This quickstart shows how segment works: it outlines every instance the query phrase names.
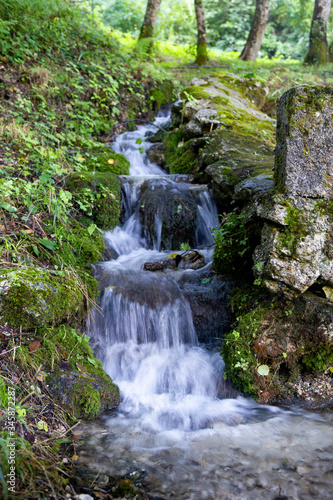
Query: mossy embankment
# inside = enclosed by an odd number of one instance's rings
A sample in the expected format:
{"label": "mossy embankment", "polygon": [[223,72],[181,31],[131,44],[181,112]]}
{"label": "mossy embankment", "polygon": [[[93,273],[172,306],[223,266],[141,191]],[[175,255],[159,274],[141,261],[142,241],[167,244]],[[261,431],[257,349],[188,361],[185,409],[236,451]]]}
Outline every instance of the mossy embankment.
{"label": "mossy embankment", "polygon": [[275,135],[275,120],[261,111],[267,98],[266,91],[263,83],[253,77],[241,78],[236,75],[223,72],[219,72],[200,79],[194,79],[191,86],[186,87],[181,94],[182,102],[173,107],[173,117],[174,129],[164,137],[163,145],[165,153],[165,166],[172,173],[192,174],[197,182],[211,182],[214,196],[221,211],[226,211],[232,199],[235,187],[242,180],[261,175],[271,180],[273,174]]}
{"label": "mossy embankment", "polygon": [[163,103],[171,101],[174,87],[163,70],[158,71],[144,61],[121,53],[118,42],[99,21],[98,17],[65,1],[40,2],[36,0],[15,2],[5,0],[0,7],[0,240],[0,330],[1,386],[0,489],[4,498],[9,497],[6,476],[9,472],[8,453],[8,389],[15,391],[15,432],[17,437],[16,498],[44,498],[51,492],[55,499],[75,494],[72,484],[75,455],[75,440],[71,431],[78,418],[91,419],[119,404],[119,391],[93,354],[85,334],[87,318],[97,296],[97,283],[91,274],[90,266],[102,259],[105,249],[103,231],[118,224],[121,207],[121,190],[118,176],[129,174],[129,163],[123,156],[112,151],[109,144],[114,133],[122,130],[135,118],[150,119]]}

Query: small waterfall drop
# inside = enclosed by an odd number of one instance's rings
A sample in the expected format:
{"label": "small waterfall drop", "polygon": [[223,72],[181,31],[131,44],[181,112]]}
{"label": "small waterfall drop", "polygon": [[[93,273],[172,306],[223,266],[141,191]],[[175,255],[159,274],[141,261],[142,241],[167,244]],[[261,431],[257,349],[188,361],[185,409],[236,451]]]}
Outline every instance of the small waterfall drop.
{"label": "small waterfall drop", "polygon": [[[101,425],[88,424],[82,427],[88,453],[100,472],[128,477],[135,470],[146,476],[145,483],[152,498],[186,500],[271,500],[281,498],[305,499],[316,498],[332,498],[329,482],[333,449],[332,417],[319,417],[300,411],[288,411],[275,407],[262,406],[244,397],[231,398],[226,394],[223,378],[224,363],[219,352],[210,351],[198,343],[190,306],[178,284],[180,275],[183,279],[211,267],[214,241],[211,232],[217,224],[216,209],[207,187],[191,185],[186,176],[167,175],[161,168],[149,161],[145,153],[151,144],[143,139],[157,130],[153,125],[146,125],[117,137],[112,147],[130,160],[130,176],[122,177],[123,201],[123,225],[105,234],[106,243],[117,258],[97,265],[96,274],[100,289],[100,307],[93,311],[88,331],[96,354],[102,361],[105,369],[119,386],[122,399],[120,407],[113,415],[106,415]],[[181,254],[177,230],[180,226],[189,242],[205,256],[206,266],[200,270],[171,270],[155,273],[142,270],[145,262],[164,261],[172,254]],[[163,128],[169,119],[169,113],[160,113],[155,123]],[[307,470],[311,481],[301,483]],[[155,197],[155,206],[151,203],[150,196]]]}

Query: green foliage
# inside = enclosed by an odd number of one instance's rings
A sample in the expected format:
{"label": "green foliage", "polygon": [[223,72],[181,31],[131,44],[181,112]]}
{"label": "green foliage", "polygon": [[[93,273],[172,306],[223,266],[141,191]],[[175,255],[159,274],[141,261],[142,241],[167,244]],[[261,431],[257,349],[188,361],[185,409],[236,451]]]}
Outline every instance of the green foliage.
{"label": "green foliage", "polygon": [[333,346],[324,343],[318,344],[320,345],[311,346],[311,350],[304,355],[302,359],[302,362],[307,369],[313,372],[321,372],[327,369],[327,367],[333,363]]}
{"label": "green foliage", "polygon": [[91,218],[97,225],[103,229],[110,229],[114,227],[119,223],[119,219],[121,207],[121,194],[120,183],[116,175],[110,172],[84,172],[72,174],[67,181],[67,185],[75,194],[75,200],[81,211]]}
{"label": "green foliage", "polygon": [[281,244],[294,254],[299,240],[307,234],[306,225],[304,217],[301,211],[297,207],[293,207],[287,203],[286,212],[285,223],[287,226],[281,238]]}
{"label": "green foliage", "polygon": [[[187,0],[181,3],[174,0],[167,2],[161,2],[155,34],[156,40],[168,40],[172,43],[186,43],[195,44],[196,38],[196,26],[193,2]],[[119,29],[125,33],[131,33],[135,36],[138,36],[144,17],[147,3],[146,0],[139,0],[134,3],[129,0],[103,0],[99,2],[103,6],[102,14],[102,18],[105,23],[115,29]]]}
{"label": "green foliage", "polygon": [[55,50],[65,56],[74,52],[74,48],[78,40],[83,44],[88,42],[96,45],[109,46],[110,50],[114,45],[112,39],[106,37],[102,30],[96,28],[97,19],[91,18],[82,10],[61,0],[2,0],[0,8],[0,44],[3,55],[16,62],[22,61],[26,58],[38,58],[34,55],[41,51],[50,51]]}
{"label": "green foliage", "polygon": [[225,273],[229,273],[232,271],[237,271],[242,272],[243,270],[251,265],[251,249],[249,239],[246,228],[243,221],[244,215],[240,214],[236,211],[233,211],[226,216],[219,229],[213,231],[216,244],[214,255],[214,265],[218,272]]}
{"label": "green foliage", "polygon": [[227,373],[233,383],[239,388],[249,395],[257,395],[258,387],[255,377],[255,371],[258,365],[258,361],[252,348],[252,344],[259,334],[263,319],[268,309],[260,306],[239,317],[234,329],[225,336],[222,347],[223,357],[227,366]]}

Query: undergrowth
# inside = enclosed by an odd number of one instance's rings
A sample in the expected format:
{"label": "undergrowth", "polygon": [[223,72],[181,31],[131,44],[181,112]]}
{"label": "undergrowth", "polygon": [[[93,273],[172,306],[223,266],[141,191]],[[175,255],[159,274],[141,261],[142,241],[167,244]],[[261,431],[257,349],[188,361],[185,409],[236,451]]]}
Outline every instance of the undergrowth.
{"label": "undergrowth", "polygon": [[[119,391],[94,357],[84,334],[86,317],[97,295],[97,283],[91,274],[90,266],[102,259],[105,249],[103,231],[118,224],[121,206],[119,175],[128,174],[129,164],[123,156],[113,152],[109,145],[114,133],[124,130],[128,120],[151,118],[161,105],[174,99],[174,87],[163,68],[157,69],[146,57],[145,46],[134,55],[122,51],[118,40],[100,21],[96,15],[65,0],[2,0],[0,7],[0,256],[2,297],[0,303],[0,464],[0,489],[5,500],[12,494],[6,475],[10,473],[10,446],[12,436],[16,439],[16,473],[15,498],[62,498],[76,494],[71,484],[73,476],[72,465],[76,462],[75,443],[71,429],[79,418],[92,418],[119,402]],[[8,399],[9,389],[15,391],[14,428],[7,427],[12,417]],[[63,297],[69,290],[67,303]],[[75,294],[75,302],[69,300]]]}

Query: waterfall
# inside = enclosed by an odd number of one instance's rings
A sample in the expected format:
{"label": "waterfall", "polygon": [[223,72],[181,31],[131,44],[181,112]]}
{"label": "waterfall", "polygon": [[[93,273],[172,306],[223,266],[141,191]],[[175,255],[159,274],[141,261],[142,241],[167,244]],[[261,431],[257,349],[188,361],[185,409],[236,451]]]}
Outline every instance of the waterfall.
{"label": "waterfall", "polygon": [[[130,176],[123,177],[123,225],[105,234],[106,242],[116,259],[95,266],[100,290],[99,307],[93,311],[88,331],[96,354],[102,361],[105,369],[119,386],[122,399],[119,409],[111,414],[106,414],[100,423],[83,424],[74,432],[81,433],[86,443],[78,453],[96,473],[129,478],[139,477],[149,494],[149,498],[187,500],[252,500],[332,498],[333,423],[332,414],[322,415],[258,405],[250,399],[230,396],[223,381],[224,364],[219,352],[209,350],[199,343],[193,324],[192,311],[181,286],[199,282],[199,287],[206,286],[201,276],[211,265],[214,241],[210,233],[217,223],[216,208],[206,187],[191,185],[185,176],[169,176],[140,153],[136,141],[155,131],[152,124],[118,136],[114,144],[116,150],[126,155],[131,161]],[[180,224],[183,233],[206,258],[205,267],[199,270],[169,270],[155,273],[142,270],[145,262],[166,261],[172,252],[181,255],[175,235]],[[167,226],[166,205],[171,210],[174,226]],[[162,128],[169,115],[162,114],[156,121]],[[152,210],[149,195],[157,198],[156,211]],[[149,148],[149,142],[143,142],[144,152]]]}

